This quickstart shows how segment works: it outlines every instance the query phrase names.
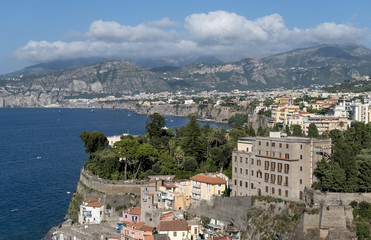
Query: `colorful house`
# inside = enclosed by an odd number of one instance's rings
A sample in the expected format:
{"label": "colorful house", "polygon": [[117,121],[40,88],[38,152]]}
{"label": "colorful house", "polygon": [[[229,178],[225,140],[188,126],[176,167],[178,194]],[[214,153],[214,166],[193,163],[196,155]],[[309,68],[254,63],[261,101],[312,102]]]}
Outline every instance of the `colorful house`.
{"label": "colorful house", "polygon": [[183,240],[187,238],[188,238],[188,226],[186,221],[175,220],[173,221],[161,221],[158,227],[158,233],[161,234],[167,234],[168,236],[171,240]]}
{"label": "colorful house", "polygon": [[86,224],[84,223],[93,224],[99,224],[104,218],[104,210],[105,212],[104,204],[98,201],[97,199],[93,198],[89,198],[84,200],[80,206],[79,221],[80,224]]}
{"label": "colorful house", "polygon": [[228,177],[221,173],[201,173],[197,175],[190,178],[192,186],[192,199],[195,200],[210,200],[213,195],[220,195],[227,189],[227,185]]}
{"label": "colorful house", "polygon": [[121,240],[143,240],[147,238],[148,236],[152,236],[155,232],[155,228],[153,227],[148,226],[143,222],[134,223],[132,222],[125,222],[125,220],[121,230]]}
{"label": "colorful house", "polygon": [[141,212],[141,208],[139,207],[135,207],[123,211],[123,221],[126,222],[132,222],[136,223],[141,221],[140,218]]}

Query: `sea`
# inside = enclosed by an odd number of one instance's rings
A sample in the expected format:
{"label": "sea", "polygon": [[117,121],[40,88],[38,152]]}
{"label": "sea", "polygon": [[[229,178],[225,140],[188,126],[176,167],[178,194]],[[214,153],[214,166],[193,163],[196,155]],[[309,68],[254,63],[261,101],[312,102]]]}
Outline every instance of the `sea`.
{"label": "sea", "polygon": [[[43,238],[50,228],[62,222],[66,212],[73,193],[76,187],[82,165],[87,159],[83,144],[79,136],[84,131],[95,131],[102,132],[107,136],[120,135],[124,133],[145,135],[146,115],[139,115],[132,111],[127,110],[109,109],[62,109],[40,108],[27,109],[15,108],[0,109],[0,240],[6,240],[39,239]],[[165,116],[167,128],[178,128],[188,123],[188,119],[183,117]],[[229,127],[226,125],[210,123],[211,127]],[[200,126],[206,124],[200,122]]]}

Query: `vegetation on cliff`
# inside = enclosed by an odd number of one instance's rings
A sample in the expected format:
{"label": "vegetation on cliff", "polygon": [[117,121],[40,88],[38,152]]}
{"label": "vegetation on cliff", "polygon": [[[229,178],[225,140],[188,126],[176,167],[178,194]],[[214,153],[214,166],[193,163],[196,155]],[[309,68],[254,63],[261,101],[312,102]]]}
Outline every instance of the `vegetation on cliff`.
{"label": "vegetation on cliff", "polygon": [[313,173],[318,177],[319,181],[313,184],[314,188],[326,191],[343,192],[371,192],[371,178],[370,174],[371,170],[371,124],[366,124],[359,122],[353,122],[351,127],[346,131],[342,132],[338,130],[332,130],[323,134],[323,137],[331,137],[333,146],[331,157],[318,162],[317,167]]}

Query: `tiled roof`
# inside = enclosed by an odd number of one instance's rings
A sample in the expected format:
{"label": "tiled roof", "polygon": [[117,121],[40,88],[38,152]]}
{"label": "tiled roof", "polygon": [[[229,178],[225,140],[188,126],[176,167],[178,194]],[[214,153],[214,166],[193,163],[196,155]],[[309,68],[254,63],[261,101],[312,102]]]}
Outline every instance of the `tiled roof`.
{"label": "tiled roof", "polygon": [[88,199],[84,199],[83,202],[90,203],[92,202],[96,202],[99,201],[95,198],[86,198]]}
{"label": "tiled roof", "polygon": [[200,174],[196,175],[196,176],[189,178],[194,181],[206,183],[213,184],[226,184],[226,180],[219,177],[215,177],[207,176]]}
{"label": "tiled roof", "polygon": [[133,207],[135,208],[131,209],[130,214],[136,215],[140,215],[141,213],[141,208],[139,207]]}
{"label": "tiled roof", "polygon": [[144,222],[140,222],[136,223],[124,221],[124,222],[128,228],[133,228],[137,230],[144,231],[153,231],[154,229],[154,227],[149,226],[145,225],[145,223]]}
{"label": "tiled roof", "polygon": [[85,206],[90,207],[101,207],[105,204],[97,201],[94,202],[89,203]]}
{"label": "tiled roof", "polygon": [[187,231],[187,222],[185,221],[175,220],[173,221],[161,221],[159,225],[159,231]]}

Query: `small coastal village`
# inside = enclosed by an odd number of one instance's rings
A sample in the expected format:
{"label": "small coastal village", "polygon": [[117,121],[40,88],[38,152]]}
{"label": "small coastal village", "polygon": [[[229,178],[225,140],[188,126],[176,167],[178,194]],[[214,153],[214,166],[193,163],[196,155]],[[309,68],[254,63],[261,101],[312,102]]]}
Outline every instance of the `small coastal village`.
{"label": "small coastal village", "polygon": [[[144,178],[131,180],[112,178],[107,180],[95,175],[85,167],[82,169],[78,187],[85,189],[84,197],[77,204],[77,222],[69,218],[51,231],[52,239],[78,239],[163,240],[210,239],[214,240],[245,239],[358,239],[367,239],[370,235],[369,229],[370,219],[363,218],[353,212],[364,203],[369,212],[371,199],[370,161],[365,159],[367,167],[365,172],[358,173],[357,185],[352,189],[336,189],[337,184],[348,186],[348,179],[339,181],[346,176],[331,175],[334,180],[330,183],[327,173],[320,173],[319,167],[338,160],[333,158],[340,154],[333,139],[362,124],[368,128],[371,120],[371,93],[331,93],[315,86],[311,89],[286,90],[282,89],[257,92],[242,92],[237,90],[227,93],[205,92],[188,95],[179,93],[141,94],[125,100],[135,102],[130,104],[135,110],[146,108],[145,114],[153,114],[157,110],[164,115],[172,115],[165,106],[189,108],[193,106],[212,105],[213,109],[222,109],[228,113],[223,119],[197,114],[201,121],[216,121],[234,124],[232,129],[223,133],[229,143],[235,140],[233,150],[229,157],[229,172],[222,168],[213,172],[206,171],[193,174],[187,178],[181,179],[173,174],[149,175]],[[87,100],[81,99],[69,100],[78,106],[103,107],[124,107],[116,104],[123,101],[112,96],[103,99]],[[108,148],[115,149],[119,142],[132,136],[124,135],[107,137]],[[113,206],[116,202],[105,201],[111,193],[119,198],[131,197],[125,205]],[[233,129],[246,129],[245,133],[235,134]],[[360,223],[367,229],[365,233],[360,233]],[[362,149],[360,154],[367,150],[365,144]],[[161,130],[168,131],[165,125]],[[366,144],[366,138],[361,141]]]}

